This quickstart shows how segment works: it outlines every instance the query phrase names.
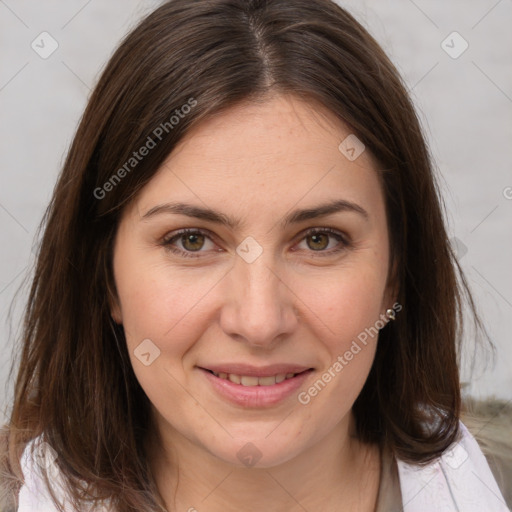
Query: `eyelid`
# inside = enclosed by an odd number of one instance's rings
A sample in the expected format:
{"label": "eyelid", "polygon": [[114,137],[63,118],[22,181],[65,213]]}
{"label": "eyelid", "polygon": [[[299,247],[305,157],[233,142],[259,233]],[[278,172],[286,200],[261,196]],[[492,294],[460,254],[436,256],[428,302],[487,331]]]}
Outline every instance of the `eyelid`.
{"label": "eyelid", "polygon": [[313,228],[308,228],[302,232],[297,235],[298,240],[300,241],[307,236],[318,233],[327,233],[334,236],[337,236],[342,239],[345,243],[349,243],[349,238],[347,234],[339,230],[333,228],[327,227],[311,227]]}
{"label": "eyelid", "polygon": [[216,236],[212,232],[207,229],[201,228],[182,228],[168,233],[162,237],[162,242],[166,243],[180,236],[188,234],[201,234],[208,237],[213,240]]}

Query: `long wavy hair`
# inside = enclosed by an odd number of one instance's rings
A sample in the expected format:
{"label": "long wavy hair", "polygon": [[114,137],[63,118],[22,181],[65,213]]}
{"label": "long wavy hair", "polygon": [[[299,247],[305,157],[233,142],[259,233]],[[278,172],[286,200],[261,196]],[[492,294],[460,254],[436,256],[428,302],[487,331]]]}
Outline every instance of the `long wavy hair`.
{"label": "long wavy hair", "polygon": [[[306,102],[322,106],[346,123],[377,159],[386,205],[391,247],[391,265],[402,312],[382,330],[371,372],[353,407],[359,438],[366,442],[386,444],[401,459],[420,464],[432,460],[457,439],[460,404],[458,361],[464,295],[479,322],[466,281],[450,248],[444,223],[442,202],[432,162],[415,110],[399,74],[378,44],[348,12],[329,0],[169,0],[145,18],[122,42],[109,61],[92,94],[69,151],[42,224],[43,233],[25,315],[12,411],[3,435],[3,464],[15,497],[21,481],[19,458],[28,441],[42,435],[58,454],[58,464],[77,508],[83,498],[110,498],[120,512],[162,509],[147,460],[145,442],[150,426],[149,403],[132,370],[122,327],[113,323],[109,310],[116,293],[112,269],[112,243],[124,208],[148,182],[184,135],[204,120],[245,102],[262,101],[271,93],[290,94]],[[120,171],[150,136],[158,143],[131,170]],[[175,123],[169,119],[187,104],[192,100],[196,103]]]}

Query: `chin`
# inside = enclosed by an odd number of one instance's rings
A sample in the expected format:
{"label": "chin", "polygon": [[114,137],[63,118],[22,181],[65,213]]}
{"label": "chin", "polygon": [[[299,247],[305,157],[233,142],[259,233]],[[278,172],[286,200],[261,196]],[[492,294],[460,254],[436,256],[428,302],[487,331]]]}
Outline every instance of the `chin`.
{"label": "chin", "polygon": [[282,444],[276,447],[274,443],[270,444],[264,440],[240,442],[233,440],[231,447],[214,447],[209,450],[211,454],[229,464],[242,468],[247,468],[266,469],[278,466],[287,462],[293,458],[297,453],[297,445],[293,449]]}

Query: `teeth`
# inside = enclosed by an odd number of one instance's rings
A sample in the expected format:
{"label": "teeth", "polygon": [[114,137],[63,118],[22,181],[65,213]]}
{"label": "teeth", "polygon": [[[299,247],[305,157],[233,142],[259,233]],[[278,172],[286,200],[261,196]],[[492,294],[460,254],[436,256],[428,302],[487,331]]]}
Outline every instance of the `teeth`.
{"label": "teeth", "polygon": [[258,377],[252,376],[242,376],[240,379],[240,383],[244,386],[257,386],[258,384]]}
{"label": "teeth", "polygon": [[241,377],[237,375],[233,374],[229,374],[227,379],[234,383],[239,384],[241,383]]}
{"label": "teeth", "polygon": [[292,373],[282,374],[278,374],[274,376],[261,377],[251,376],[244,376],[233,374],[229,374],[222,372],[221,373],[211,372],[216,376],[220,378],[228,380],[234,383],[249,387],[260,386],[269,386],[277,384],[293,377],[297,374]]}
{"label": "teeth", "polygon": [[259,383],[259,385],[265,386],[274,385],[276,382],[276,377],[274,376],[271,376],[267,377],[261,377],[257,379]]}

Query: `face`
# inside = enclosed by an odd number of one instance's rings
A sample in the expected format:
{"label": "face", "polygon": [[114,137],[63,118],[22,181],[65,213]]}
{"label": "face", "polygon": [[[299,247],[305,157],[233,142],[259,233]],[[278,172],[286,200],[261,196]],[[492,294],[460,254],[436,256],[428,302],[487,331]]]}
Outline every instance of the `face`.
{"label": "face", "polygon": [[384,325],[383,314],[393,303],[387,284],[389,248],[384,199],[377,173],[377,164],[367,150],[357,157],[357,152],[339,150],[339,145],[351,131],[329,113],[291,97],[276,96],[263,103],[240,106],[207,121],[186,136],[123,215],[115,241],[114,274],[119,298],[112,314],[124,327],[133,369],[152,406],[158,428],[226,462],[241,465],[252,455],[260,467],[269,467],[293,459],[345,425],[370,370],[376,349],[376,330]]}

